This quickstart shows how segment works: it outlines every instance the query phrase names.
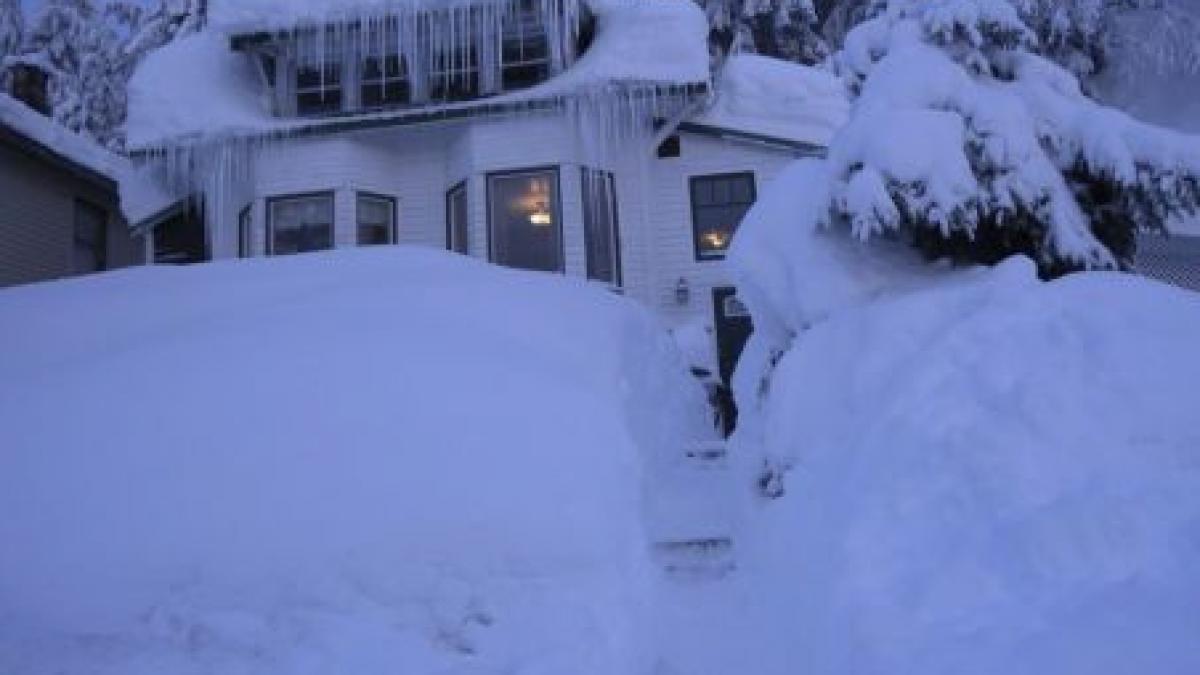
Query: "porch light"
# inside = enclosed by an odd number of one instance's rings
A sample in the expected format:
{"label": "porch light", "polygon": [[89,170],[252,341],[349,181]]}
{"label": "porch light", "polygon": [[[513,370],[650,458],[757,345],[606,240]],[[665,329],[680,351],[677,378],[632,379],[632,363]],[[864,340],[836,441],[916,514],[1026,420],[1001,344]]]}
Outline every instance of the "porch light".
{"label": "porch light", "polygon": [[691,292],[688,280],[684,277],[680,277],[676,285],[674,291],[674,296],[676,303],[681,306],[689,305]]}

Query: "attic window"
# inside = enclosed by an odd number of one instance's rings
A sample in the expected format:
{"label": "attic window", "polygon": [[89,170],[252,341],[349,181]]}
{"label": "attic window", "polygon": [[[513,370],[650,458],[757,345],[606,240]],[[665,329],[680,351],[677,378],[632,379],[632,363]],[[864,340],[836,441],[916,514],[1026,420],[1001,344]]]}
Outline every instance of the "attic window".
{"label": "attic window", "polygon": [[301,65],[296,68],[296,101],[297,113],[301,115],[318,115],[341,111],[343,102],[342,71],[340,62],[328,62],[323,65]]}
{"label": "attic window", "polygon": [[370,55],[363,61],[361,79],[361,100],[364,107],[371,108],[410,103],[412,93],[411,84],[406,62],[400,55],[391,54],[384,56]]}
{"label": "attic window", "polygon": [[549,46],[546,33],[546,27],[542,17],[532,3],[523,2],[519,10],[506,18],[503,28],[501,48],[501,85],[504,90],[520,89],[535,85],[548,79],[550,72]]}
{"label": "attic window", "polygon": [[430,74],[430,90],[431,98],[436,101],[463,101],[478,97],[480,93],[479,62],[477,51],[472,47],[468,49],[439,51],[435,56]]}

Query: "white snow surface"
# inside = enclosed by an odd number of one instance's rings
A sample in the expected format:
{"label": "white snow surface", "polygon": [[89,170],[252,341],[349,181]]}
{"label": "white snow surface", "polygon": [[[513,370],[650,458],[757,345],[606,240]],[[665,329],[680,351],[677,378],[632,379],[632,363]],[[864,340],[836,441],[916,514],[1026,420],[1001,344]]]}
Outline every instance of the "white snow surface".
{"label": "white snow surface", "polygon": [[22,327],[0,334],[0,670],[27,675],[207,673],[644,674],[653,657],[645,636],[650,577],[641,509],[641,477],[647,454],[709,432],[702,392],[687,372],[667,333],[636,304],[583,282],[502,269],[438,251],[389,247],[180,268],[142,268],[0,292],[0,325]]}
{"label": "white snow surface", "polygon": [[749,53],[736,53],[726,60],[716,82],[716,91],[712,106],[692,120],[698,123],[822,146],[827,146],[835,133],[847,120],[850,104],[845,84],[833,74],[825,70]]}
{"label": "white snow surface", "polygon": [[1087,272],[1050,283],[1037,282],[1031,261],[1015,258],[994,269],[947,276],[938,286],[847,306],[799,336],[773,372],[755,439],[735,440],[734,452],[760,448],[787,470],[782,499],[757,503],[738,569],[761,590],[752,622],[770,633],[764,640],[778,649],[779,672],[949,675],[953,673],[1060,675],[1160,673],[1174,675],[1200,673],[1200,429],[1196,426],[1194,387],[1200,376],[1200,295],[1129,275]]}

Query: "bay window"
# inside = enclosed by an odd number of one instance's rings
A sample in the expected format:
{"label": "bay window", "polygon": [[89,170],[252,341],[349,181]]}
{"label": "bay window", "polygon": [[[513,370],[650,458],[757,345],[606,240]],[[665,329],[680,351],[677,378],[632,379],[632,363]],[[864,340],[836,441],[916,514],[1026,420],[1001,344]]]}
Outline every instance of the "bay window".
{"label": "bay window", "polygon": [[620,243],[613,178],[612,172],[582,169],[582,181],[583,219],[585,239],[587,274],[589,279],[620,286],[622,282],[621,275]]}
{"label": "bay window", "polygon": [[332,248],[334,220],[334,194],[329,192],[273,198],[268,203],[268,237],[269,253],[273,255],[284,255]]}
{"label": "bay window", "polygon": [[449,189],[447,196],[446,210],[447,222],[447,249],[465,255],[469,252],[468,228],[469,218],[469,207],[466,180]]}
{"label": "bay window", "polygon": [[396,243],[396,204],[394,198],[366,193],[359,193],[357,197],[357,242],[359,246],[383,245]]}
{"label": "bay window", "polygon": [[505,266],[523,269],[558,272],[563,271],[561,208],[559,197],[559,181],[557,168],[523,170],[491,174],[487,178],[490,248],[492,261]]}

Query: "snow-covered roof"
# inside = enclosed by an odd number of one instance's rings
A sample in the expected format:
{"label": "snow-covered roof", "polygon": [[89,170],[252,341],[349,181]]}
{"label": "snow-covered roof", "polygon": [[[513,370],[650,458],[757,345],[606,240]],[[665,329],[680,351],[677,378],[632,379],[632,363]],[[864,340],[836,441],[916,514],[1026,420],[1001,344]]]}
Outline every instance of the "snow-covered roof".
{"label": "snow-covered roof", "polygon": [[689,121],[698,124],[810,145],[827,146],[835,132],[845,124],[849,113],[849,95],[842,81],[828,71],[753,54],[735,54],[728,58],[717,80],[715,97],[712,106]]}
{"label": "snow-covered roof", "polygon": [[[308,22],[333,22],[362,12],[378,12],[393,8],[448,6],[440,0],[368,0],[364,2],[269,0],[221,0],[212,4],[211,26],[202,33],[175,42],[150,54],[136,72],[129,85],[128,145],[140,150],[203,138],[283,134],[345,124],[345,118],[280,118],[271,114],[267,93],[251,57],[230,50],[229,37],[248,30],[278,28]],[[538,86],[516,92],[459,103],[438,105],[437,110],[451,112],[586,94],[613,83],[634,83],[667,86],[690,86],[708,82],[707,24],[703,14],[691,0],[584,0],[598,20],[592,45],[567,71]],[[430,106],[357,114],[359,120],[389,121],[429,115]]]}
{"label": "snow-covered roof", "polygon": [[157,186],[156,182],[139,172],[126,157],[110,151],[91,140],[66,128],[7,95],[0,93],[0,125],[7,128],[86,170],[113,181],[119,186],[121,208],[128,223],[135,223],[166,207],[173,199]]}
{"label": "snow-covered roof", "polygon": [[83,169],[117,182],[128,164],[125,158],[111,152],[94,142],[64,127],[8,95],[0,93],[0,125],[9,128],[21,136],[33,141]]}

